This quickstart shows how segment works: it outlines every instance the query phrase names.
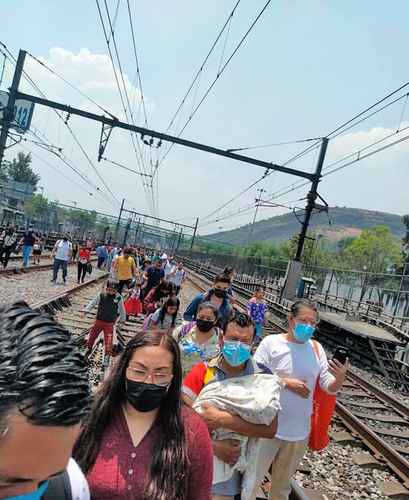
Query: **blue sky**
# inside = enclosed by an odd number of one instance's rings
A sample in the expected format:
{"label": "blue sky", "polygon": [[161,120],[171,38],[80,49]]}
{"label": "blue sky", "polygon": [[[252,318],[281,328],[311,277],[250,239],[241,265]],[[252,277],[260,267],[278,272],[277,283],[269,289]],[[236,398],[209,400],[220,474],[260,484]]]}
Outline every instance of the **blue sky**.
{"label": "blue sky", "polygon": [[[270,143],[320,136],[409,79],[407,60],[409,4],[402,0],[389,4],[378,1],[312,1],[273,1],[184,133],[184,137],[226,148]],[[182,0],[155,1],[131,0],[134,16],[135,33],[150,127],[164,130],[200,63],[235,3],[229,0],[209,0],[205,2]],[[1,9],[3,21],[0,38],[14,53],[23,48],[40,57],[104,106],[120,115],[120,101],[113,87],[109,64],[96,56],[107,54],[95,2],[74,0],[68,2],[23,0],[12,2],[3,1]],[[198,216],[202,218],[263,174],[259,168],[176,147],[159,169],[159,213],[164,217],[187,222]],[[331,176],[321,184],[321,192],[330,205],[351,206],[405,214],[408,210],[406,183],[409,147],[404,143]],[[404,110],[403,101],[353,129],[328,148],[328,163],[393,131],[402,122],[409,121],[409,108]],[[42,184],[50,198],[64,202],[75,200],[82,206],[115,213],[117,209],[67,182],[38,159],[32,163],[42,177]],[[126,198],[128,206],[147,212],[149,208],[139,178],[102,162],[97,167],[117,196]],[[90,177],[95,174],[52,112],[36,109],[33,124],[56,144]],[[33,62],[29,60],[30,73],[51,98],[82,107],[93,107],[80,96],[53,79]],[[125,0],[121,0],[115,33],[124,71],[133,82],[135,69]],[[265,0],[242,0],[233,19],[225,51],[227,56],[263,5]],[[135,168],[135,160],[128,134],[114,131],[106,156]],[[99,125],[72,118],[70,122],[94,161],[100,132]],[[299,145],[252,151],[247,154],[280,163],[299,150]],[[254,214],[250,212],[202,227],[203,232],[227,229],[249,222]],[[223,39],[201,78],[198,97],[215,75],[220,62]],[[259,185],[270,193],[297,180],[281,174],[273,174]],[[255,188],[222,211],[221,216],[254,203]],[[291,166],[311,170],[315,161],[312,155]],[[305,196],[305,188],[276,201],[288,202]],[[259,210],[262,218],[283,212],[276,208]],[[59,162],[48,152],[32,150],[54,164]],[[113,16],[117,0],[107,0]],[[62,170],[67,175],[75,179],[73,172]],[[10,79],[12,67],[6,73]]]}

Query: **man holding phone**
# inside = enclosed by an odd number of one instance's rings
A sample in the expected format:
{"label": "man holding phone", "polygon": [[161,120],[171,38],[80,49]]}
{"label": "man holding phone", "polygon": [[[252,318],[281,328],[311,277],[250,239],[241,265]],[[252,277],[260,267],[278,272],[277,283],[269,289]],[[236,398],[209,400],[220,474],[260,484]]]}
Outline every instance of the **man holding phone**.
{"label": "man holding phone", "polygon": [[288,330],[285,334],[268,336],[263,339],[256,352],[254,358],[258,365],[266,368],[281,378],[283,389],[281,396],[281,403],[282,409],[278,415],[278,427],[276,435],[272,441],[271,458],[272,463],[271,476],[271,488],[268,500],[287,500],[290,492],[290,479],[295,472],[304,454],[308,444],[313,406],[313,392],[318,378],[322,390],[334,395],[341,387],[345,379],[348,366],[348,360],[343,364],[335,358],[328,362],[324,349],[318,342],[311,340],[318,322],[318,313],[314,304],[306,300],[298,300],[292,306],[288,321]]}

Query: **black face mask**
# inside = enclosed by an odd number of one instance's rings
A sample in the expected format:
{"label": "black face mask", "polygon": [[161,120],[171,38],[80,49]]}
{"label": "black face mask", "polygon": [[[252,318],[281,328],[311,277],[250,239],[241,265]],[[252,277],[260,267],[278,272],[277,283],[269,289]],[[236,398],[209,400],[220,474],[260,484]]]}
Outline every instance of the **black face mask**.
{"label": "black face mask", "polygon": [[167,386],[159,386],[155,384],[149,384],[126,379],[126,397],[128,401],[133,407],[136,410],[142,412],[149,412],[158,408],[161,404],[167,392]]}
{"label": "black face mask", "polygon": [[218,298],[225,298],[227,296],[227,292],[226,290],[222,290],[220,289],[214,288],[214,295]]}
{"label": "black face mask", "polygon": [[213,328],[214,324],[214,322],[209,320],[197,319],[196,321],[196,325],[199,330],[200,331],[204,332],[208,332]]}

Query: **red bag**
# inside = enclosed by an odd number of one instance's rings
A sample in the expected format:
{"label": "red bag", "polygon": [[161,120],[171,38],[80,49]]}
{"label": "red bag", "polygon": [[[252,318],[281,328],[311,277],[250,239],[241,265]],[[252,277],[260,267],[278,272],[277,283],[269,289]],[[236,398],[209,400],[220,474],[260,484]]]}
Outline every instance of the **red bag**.
{"label": "red bag", "polygon": [[139,298],[134,297],[130,297],[125,301],[124,305],[126,314],[130,316],[137,316],[142,313],[142,304]]}
{"label": "red bag", "polygon": [[[319,376],[318,376],[315,387],[313,397],[313,413],[311,417],[311,428],[308,446],[313,451],[321,451],[328,445],[330,440],[328,434],[328,430],[335,410],[336,400],[336,395],[330,394],[326,392],[320,387]],[[312,339],[313,348],[318,361],[319,359],[319,343]]]}

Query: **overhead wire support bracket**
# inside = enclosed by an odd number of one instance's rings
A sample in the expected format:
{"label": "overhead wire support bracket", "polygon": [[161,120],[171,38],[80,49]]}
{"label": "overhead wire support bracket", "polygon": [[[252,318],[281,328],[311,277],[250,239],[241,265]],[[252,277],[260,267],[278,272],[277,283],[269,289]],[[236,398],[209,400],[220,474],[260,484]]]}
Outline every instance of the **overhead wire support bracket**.
{"label": "overhead wire support bracket", "polygon": [[100,122],[126,130],[155,138],[164,141],[181,145],[190,148],[202,151],[260,167],[266,169],[280,172],[314,181],[316,177],[316,173],[311,173],[276,164],[262,160],[235,153],[231,153],[223,149],[174,136],[131,124],[116,120],[77,108],[43,98],[17,91],[15,96],[19,99],[24,99],[37,104],[67,112],[68,111],[73,115],[81,116],[85,118]]}
{"label": "overhead wire support bracket", "polygon": [[314,203],[314,209],[318,210],[318,212],[324,212],[328,213],[329,206],[327,202],[322,197],[318,192],[317,194],[317,198],[319,198],[323,203],[323,205],[316,203]]}
{"label": "overhead wire support bracket", "polygon": [[100,162],[105,152],[106,147],[113,129],[115,125],[109,124],[108,124],[103,121],[102,123],[100,140],[98,152],[98,162]]}

